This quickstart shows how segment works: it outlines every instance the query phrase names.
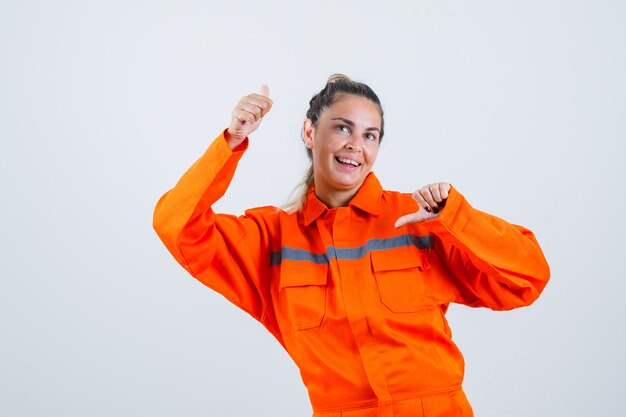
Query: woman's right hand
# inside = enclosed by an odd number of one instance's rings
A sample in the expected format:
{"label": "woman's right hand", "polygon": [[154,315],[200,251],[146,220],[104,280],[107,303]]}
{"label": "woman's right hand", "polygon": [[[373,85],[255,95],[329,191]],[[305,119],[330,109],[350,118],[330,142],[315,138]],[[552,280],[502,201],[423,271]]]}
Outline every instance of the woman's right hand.
{"label": "woman's right hand", "polygon": [[231,123],[225,135],[230,148],[234,149],[238,146],[253,132],[258,128],[264,116],[268,113],[272,106],[272,101],[269,97],[269,89],[267,85],[262,85],[259,93],[252,93],[239,100],[232,113]]}

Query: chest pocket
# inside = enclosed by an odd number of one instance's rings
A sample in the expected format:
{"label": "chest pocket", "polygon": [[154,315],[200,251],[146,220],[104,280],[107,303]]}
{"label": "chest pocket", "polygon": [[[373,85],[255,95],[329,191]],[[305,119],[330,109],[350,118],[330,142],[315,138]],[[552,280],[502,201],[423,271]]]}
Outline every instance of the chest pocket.
{"label": "chest pocket", "polygon": [[284,261],[281,265],[279,290],[281,294],[282,304],[286,308],[287,318],[296,330],[301,330],[319,327],[325,314],[326,308],[328,273],[328,264],[319,264],[303,261]]}
{"label": "chest pocket", "polygon": [[429,287],[430,267],[428,260],[428,251],[415,248],[406,248],[410,250],[388,250],[374,251],[370,253],[373,273],[375,278],[381,301],[391,312],[402,313],[409,313],[433,308],[435,304]]}

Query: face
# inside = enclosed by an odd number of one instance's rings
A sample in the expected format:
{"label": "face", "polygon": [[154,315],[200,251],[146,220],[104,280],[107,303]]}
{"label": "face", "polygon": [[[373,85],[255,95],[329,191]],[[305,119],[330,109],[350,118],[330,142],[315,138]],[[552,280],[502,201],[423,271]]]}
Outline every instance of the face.
{"label": "face", "polygon": [[304,129],[304,138],[306,146],[312,151],[316,194],[326,202],[335,200],[338,195],[351,199],[358,190],[371,170],[376,159],[379,147],[381,123],[381,115],[378,105],[364,97],[344,94],[337,96],[334,104],[323,111],[318,121],[318,125],[314,126],[308,118],[305,122]]}

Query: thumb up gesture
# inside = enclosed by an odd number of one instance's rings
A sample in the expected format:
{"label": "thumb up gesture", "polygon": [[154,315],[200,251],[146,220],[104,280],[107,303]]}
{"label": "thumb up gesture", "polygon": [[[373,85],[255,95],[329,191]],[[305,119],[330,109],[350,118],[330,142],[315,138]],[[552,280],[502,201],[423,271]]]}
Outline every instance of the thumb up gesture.
{"label": "thumb up gesture", "polygon": [[231,123],[225,135],[229,145],[233,149],[237,147],[247,137],[258,128],[264,116],[268,113],[272,106],[272,101],[269,97],[269,89],[266,85],[262,85],[259,93],[252,93],[240,99],[236,105],[232,113]]}

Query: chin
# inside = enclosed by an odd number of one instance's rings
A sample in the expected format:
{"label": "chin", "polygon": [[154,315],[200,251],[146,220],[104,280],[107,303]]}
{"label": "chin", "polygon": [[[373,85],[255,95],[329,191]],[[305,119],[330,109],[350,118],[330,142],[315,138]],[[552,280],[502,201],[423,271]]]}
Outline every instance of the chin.
{"label": "chin", "polygon": [[362,177],[362,178],[346,180],[344,179],[337,179],[335,182],[335,188],[339,191],[349,191],[360,187],[363,183],[366,177]]}

